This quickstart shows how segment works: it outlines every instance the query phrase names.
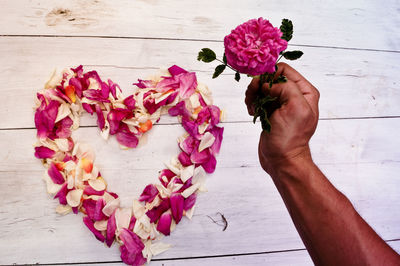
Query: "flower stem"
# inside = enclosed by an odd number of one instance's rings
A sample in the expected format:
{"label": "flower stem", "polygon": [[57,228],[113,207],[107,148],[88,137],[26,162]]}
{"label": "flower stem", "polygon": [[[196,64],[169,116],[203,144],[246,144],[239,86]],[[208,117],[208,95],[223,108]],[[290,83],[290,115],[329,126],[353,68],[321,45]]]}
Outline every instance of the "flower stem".
{"label": "flower stem", "polygon": [[215,59],[228,67],[234,71],[237,72],[237,71],[227,64],[226,64],[221,60],[217,58]]}

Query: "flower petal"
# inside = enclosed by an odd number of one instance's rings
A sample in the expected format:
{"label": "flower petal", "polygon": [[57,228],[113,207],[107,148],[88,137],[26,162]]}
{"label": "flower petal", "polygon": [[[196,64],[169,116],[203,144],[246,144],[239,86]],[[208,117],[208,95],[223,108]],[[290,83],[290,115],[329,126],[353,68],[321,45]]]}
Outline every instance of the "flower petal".
{"label": "flower petal", "polygon": [[107,216],[111,216],[114,212],[120,205],[120,200],[119,198],[115,198],[115,199],[108,202],[104,207],[102,211]]}
{"label": "flower petal", "polygon": [[44,146],[38,146],[40,147],[35,147],[35,157],[39,159],[53,158],[52,157],[54,156],[55,152],[55,151]]}
{"label": "flower petal", "polygon": [[203,136],[201,140],[199,145],[198,150],[200,152],[207,148],[212,147],[210,146],[214,143],[215,139],[214,135],[209,132],[206,132]]}
{"label": "flower petal", "polygon": [[58,169],[56,165],[52,162],[48,170],[48,174],[52,180],[55,184],[63,184],[65,182],[65,178],[64,177]]}
{"label": "flower petal", "polygon": [[170,230],[172,219],[172,217],[170,213],[166,212],[161,215],[157,225],[157,230],[167,236],[168,235],[170,234]]}
{"label": "flower petal", "polygon": [[79,206],[82,197],[83,191],[82,189],[75,189],[68,192],[66,198],[67,202],[71,207],[75,207]]}
{"label": "flower petal", "polygon": [[196,201],[197,197],[197,195],[193,193],[194,194],[192,194],[184,200],[184,203],[183,208],[185,211],[191,209],[194,205]]}
{"label": "flower petal", "polygon": [[172,215],[177,225],[179,223],[181,219],[183,214],[184,202],[184,198],[181,194],[177,193],[173,193],[170,198],[171,210]]}
{"label": "flower petal", "polygon": [[176,65],[174,65],[169,68],[168,69],[168,70],[172,76],[178,75],[182,73],[187,73],[189,72]]}
{"label": "flower petal", "polygon": [[101,232],[95,229],[94,224],[94,222],[87,216],[83,217],[83,219],[84,223],[95,236],[99,241],[104,242],[105,238]]}
{"label": "flower petal", "polygon": [[63,205],[66,205],[67,204],[67,200],[66,198],[68,191],[67,187],[67,183],[64,183],[61,188],[54,197],[54,198],[58,198],[59,199],[59,203]]}
{"label": "flower petal", "polygon": [[115,212],[115,210],[109,218],[107,224],[106,240],[106,244],[109,248],[111,246],[114,241],[115,237],[116,227]]}
{"label": "flower petal", "polygon": [[153,184],[148,184],[150,185],[147,185],[140,196],[139,201],[152,202],[154,199],[158,194],[159,193],[157,189]]}
{"label": "flower petal", "polygon": [[211,154],[208,161],[207,161],[203,163],[202,162],[202,166],[207,173],[212,173],[214,172],[216,167],[216,162],[217,164],[215,156]]}
{"label": "flower petal", "polygon": [[185,167],[191,165],[192,163],[190,159],[190,156],[188,155],[183,151],[178,155],[178,159],[183,166]]}

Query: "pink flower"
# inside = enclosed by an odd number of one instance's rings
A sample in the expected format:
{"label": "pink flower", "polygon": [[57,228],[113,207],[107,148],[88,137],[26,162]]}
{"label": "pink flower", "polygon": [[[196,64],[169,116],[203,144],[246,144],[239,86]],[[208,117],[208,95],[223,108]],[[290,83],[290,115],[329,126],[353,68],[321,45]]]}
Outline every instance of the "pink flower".
{"label": "pink flower", "polygon": [[287,41],[282,39],[282,33],[279,28],[274,28],[272,24],[267,20],[261,18],[257,19],[253,19],[236,27],[231,33],[224,38],[225,53],[228,64],[241,73],[252,75],[260,75],[266,72],[271,73],[275,72],[275,65],[280,52],[285,50],[287,47]]}

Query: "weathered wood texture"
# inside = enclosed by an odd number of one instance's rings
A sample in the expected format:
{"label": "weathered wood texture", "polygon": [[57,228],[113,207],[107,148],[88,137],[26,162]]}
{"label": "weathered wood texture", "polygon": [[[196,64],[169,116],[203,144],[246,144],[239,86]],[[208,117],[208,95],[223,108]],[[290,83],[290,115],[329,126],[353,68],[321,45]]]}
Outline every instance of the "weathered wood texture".
{"label": "weathered wood texture", "polygon": [[300,1],[293,0],[279,1],[269,1],[257,0],[251,1],[231,0],[215,1],[211,0],[199,1],[181,1],[177,0],[161,1],[157,0],[133,1],[126,0],[110,1],[90,0],[78,1],[80,0],[58,2],[47,0],[30,1],[26,0],[15,2],[10,0],[2,2],[2,15],[0,19],[0,34],[23,35],[63,35],[163,38],[179,39],[212,40],[221,41],[229,31],[250,18],[266,17],[275,25],[279,25],[283,18],[289,18],[294,21],[296,35],[291,43],[306,45],[338,46],[348,48],[380,49],[400,51],[398,26],[400,22],[398,14],[398,0],[386,0],[383,6],[381,2],[372,0],[340,1]]}
{"label": "weathered wood texture", "polygon": [[[0,53],[5,63],[0,65],[0,84],[2,84],[2,99],[6,99],[0,107],[0,128],[16,128],[33,127],[33,101],[36,91],[41,88],[56,67],[60,71],[65,67],[83,64],[88,69],[97,69],[104,78],[110,78],[121,85],[124,91],[130,92],[134,81],[155,72],[159,68],[177,64],[190,70],[197,71],[199,80],[209,85],[213,92],[216,104],[226,110],[227,121],[250,121],[244,102],[244,92],[249,80],[245,75],[240,83],[235,82],[232,75],[226,75],[214,80],[209,79],[215,65],[202,63],[196,60],[197,52],[203,47],[210,47],[222,53],[222,44],[199,42],[163,40],[137,40],[103,39],[77,38],[25,38],[5,37],[0,39]],[[399,88],[400,78],[397,74],[397,64],[400,60],[400,53],[393,53],[370,51],[361,51],[319,48],[301,48],[305,53],[304,58],[291,64],[312,81],[321,92],[320,109],[321,119],[335,118],[400,116],[400,92]],[[83,119],[82,125],[95,125],[95,120]],[[163,118],[165,123],[177,120]]]}
{"label": "weathered wood texture", "polygon": [[[400,168],[400,98],[398,66],[400,60],[399,1],[390,0],[383,5],[378,1],[261,1],[180,1],[136,0],[102,1],[98,0],[70,1],[29,0],[15,1],[1,1],[0,25],[0,264],[69,263],[120,265],[119,252],[115,246],[110,249],[103,247],[84,226],[79,215],[58,216],[55,212],[56,202],[46,195],[44,183],[41,179],[44,169],[33,155],[32,145],[35,141],[33,117],[33,103],[36,91],[40,89],[53,70],[83,64],[86,69],[97,69],[102,77],[109,78],[120,84],[125,92],[129,93],[135,80],[151,74],[159,68],[176,64],[198,73],[198,78],[212,89],[216,105],[226,110],[225,137],[218,161],[217,171],[208,178],[209,193],[200,195],[193,220],[185,220],[171,236],[164,239],[174,247],[157,258],[151,265],[313,265],[269,176],[258,165],[257,146],[260,125],[251,123],[244,104],[244,93],[249,79],[244,77],[238,84],[229,73],[215,80],[210,78],[215,65],[196,62],[198,49],[209,46],[222,55],[223,49],[222,38],[230,29],[248,19],[261,16],[268,17],[277,26],[284,17],[294,20],[295,30],[292,48],[305,51],[304,58],[291,64],[307,77],[321,92],[320,109],[321,120],[311,144],[314,159],[335,186],[349,197],[358,211],[384,239],[399,252],[400,248],[399,206]],[[94,117],[84,115],[80,125],[87,126],[74,133],[75,138],[95,146],[96,160],[111,189],[119,193],[125,206],[129,206],[147,183],[154,182],[164,162],[177,153],[176,137],[183,132],[175,118],[164,117],[149,135],[146,143],[134,150],[121,151],[113,138],[106,142],[100,138]],[[219,211],[228,219],[227,231],[211,221],[220,219]]]}

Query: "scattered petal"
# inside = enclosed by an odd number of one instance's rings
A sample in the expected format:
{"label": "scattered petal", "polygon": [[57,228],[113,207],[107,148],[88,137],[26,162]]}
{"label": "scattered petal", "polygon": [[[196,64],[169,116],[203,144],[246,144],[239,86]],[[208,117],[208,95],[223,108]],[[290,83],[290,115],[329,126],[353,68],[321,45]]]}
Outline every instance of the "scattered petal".
{"label": "scattered petal", "polygon": [[38,146],[40,147],[35,147],[35,157],[39,159],[43,159],[52,158],[54,156],[55,152],[55,151],[44,146]]}
{"label": "scattered petal", "polygon": [[168,235],[170,234],[170,230],[172,218],[171,214],[167,212],[166,212],[161,215],[157,225],[157,230],[167,236]]}
{"label": "scattered petal", "polygon": [[146,186],[141,195],[139,199],[139,201],[152,202],[154,199],[158,194],[159,193],[157,189],[153,184],[150,184]]}
{"label": "scattered petal", "polygon": [[69,191],[66,196],[67,203],[72,207],[76,207],[80,204],[83,192],[83,190],[81,189],[76,189]]}
{"label": "scattered petal", "polygon": [[51,163],[49,168],[48,170],[48,174],[53,182],[56,184],[63,184],[65,181],[65,179],[61,172],[58,170],[57,166],[53,163]]}
{"label": "scattered petal", "polygon": [[94,227],[94,222],[87,216],[83,217],[83,219],[84,223],[95,236],[99,241],[104,242],[105,240],[105,238],[103,234]]}
{"label": "scattered petal", "polygon": [[177,225],[179,223],[181,219],[183,214],[184,202],[184,198],[181,194],[177,193],[173,193],[170,198],[171,210],[172,215]]}

